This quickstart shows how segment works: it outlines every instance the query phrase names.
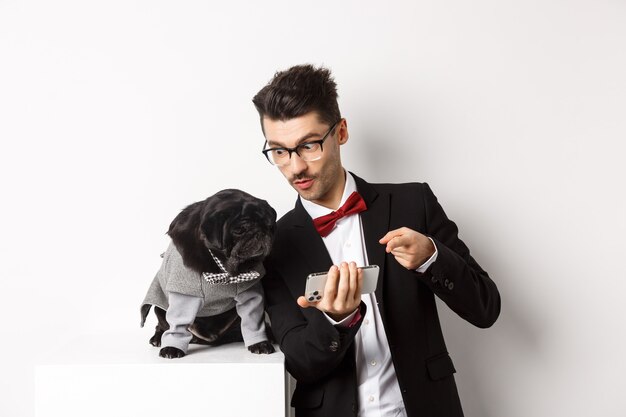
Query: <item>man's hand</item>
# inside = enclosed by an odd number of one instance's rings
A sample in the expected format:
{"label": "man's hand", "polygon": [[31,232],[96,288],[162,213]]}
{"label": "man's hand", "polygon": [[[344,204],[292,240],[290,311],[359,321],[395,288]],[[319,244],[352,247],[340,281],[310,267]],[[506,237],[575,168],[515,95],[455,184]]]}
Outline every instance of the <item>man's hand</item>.
{"label": "man's hand", "polygon": [[396,260],[403,266],[408,269],[413,270],[418,268],[432,256],[435,252],[435,248],[432,242],[429,238],[422,234],[406,227],[402,227],[388,232],[384,237],[380,239],[379,243],[386,245],[386,252],[393,254]]}
{"label": "man's hand", "polygon": [[363,278],[362,270],[356,266],[355,262],[346,263],[344,262],[338,267],[333,265],[328,272],[328,276],[322,298],[319,302],[308,302],[304,296],[299,297],[297,301],[298,305],[303,308],[314,307],[330,316],[334,321],[340,321],[351,314],[359,307],[361,299],[361,290]]}

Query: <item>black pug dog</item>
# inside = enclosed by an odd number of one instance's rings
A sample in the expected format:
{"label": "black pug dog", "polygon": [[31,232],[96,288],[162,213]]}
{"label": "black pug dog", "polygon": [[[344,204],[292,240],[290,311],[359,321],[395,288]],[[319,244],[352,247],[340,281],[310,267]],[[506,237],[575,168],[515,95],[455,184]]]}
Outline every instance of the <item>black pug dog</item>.
{"label": "black pug dog", "polygon": [[270,252],[275,230],[276,211],[266,202],[237,189],[227,189],[219,192],[203,201],[189,205],[173,220],[167,233],[173,241],[163,255],[163,262],[150,287],[141,308],[141,327],[154,304],[158,323],[154,334],[149,341],[153,346],[164,346],[158,354],[163,358],[179,358],[186,354],[189,343],[215,345],[243,340],[249,351],[259,354],[269,354],[275,351],[265,327],[263,296],[260,280],[264,273],[262,262]]}

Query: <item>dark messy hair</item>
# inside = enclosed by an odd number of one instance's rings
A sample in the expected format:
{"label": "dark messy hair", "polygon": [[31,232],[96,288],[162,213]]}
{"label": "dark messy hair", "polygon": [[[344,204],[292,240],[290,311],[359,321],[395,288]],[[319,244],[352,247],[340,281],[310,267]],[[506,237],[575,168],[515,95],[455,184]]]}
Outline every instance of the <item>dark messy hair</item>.
{"label": "dark messy hair", "polygon": [[256,94],[252,100],[260,116],[262,128],[264,117],[274,120],[279,120],[283,121],[298,117],[313,111],[317,112],[320,121],[331,125],[342,119],[338,106],[336,84],[329,69],[322,67],[317,68],[309,64],[294,66],[286,70],[276,72],[271,81]]}

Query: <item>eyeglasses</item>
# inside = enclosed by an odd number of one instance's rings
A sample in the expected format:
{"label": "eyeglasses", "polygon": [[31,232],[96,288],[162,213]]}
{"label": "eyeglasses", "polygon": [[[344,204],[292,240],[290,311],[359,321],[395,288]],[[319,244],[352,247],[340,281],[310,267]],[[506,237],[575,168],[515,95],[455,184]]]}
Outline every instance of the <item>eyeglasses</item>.
{"label": "eyeglasses", "polygon": [[[323,149],[323,143],[339,122],[337,120],[322,137],[321,139],[302,143],[293,148],[279,147],[275,148],[263,149],[262,152],[272,165],[283,166],[289,164],[291,158],[291,154],[295,152],[303,161],[310,162],[318,160],[322,157]],[[267,140],[263,147],[267,146]]]}

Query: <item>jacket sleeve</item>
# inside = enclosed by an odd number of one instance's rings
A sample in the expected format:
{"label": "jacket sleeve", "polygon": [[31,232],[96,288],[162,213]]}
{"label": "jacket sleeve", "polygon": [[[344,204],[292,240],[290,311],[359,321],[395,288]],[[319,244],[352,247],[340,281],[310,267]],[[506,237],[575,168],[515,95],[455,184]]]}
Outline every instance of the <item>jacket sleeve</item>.
{"label": "jacket sleeve", "polygon": [[248,347],[257,343],[267,340],[264,317],[263,292],[260,281],[256,281],[252,286],[244,291],[240,292],[235,296],[236,308],[237,313],[241,319],[241,330],[245,346]]}
{"label": "jacket sleeve", "polygon": [[203,298],[172,292],[168,293],[169,307],[166,312],[166,319],[170,327],[162,336],[162,346],[165,347],[169,346],[177,348],[186,353],[193,334],[189,332],[188,328],[194,321],[198,312],[202,307],[204,302]]}
{"label": "jacket sleeve", "polygon": [[426,219],[426,234],[434,240],[438,253],[437,260],[423,273],[416,273],[433,292],[461,317],[476,326],[482,328],[491,327],[498,317],[500,312],[500,296],[496,286],[489,276],[472,257],[468,248],[458,236],[458,229],[455,223],[448,218],[428,185],[423,183],[424,209]]}
{"label": "jacket sleeve", "polygon": [[266,262],[267,274],[262,280],[265,293],[266,309],[270,318],[272,330],[278,342],[285,357],[286,368],[297,381],[304,383],[312,383],[322,379],[333,372],[340,364],[351,347],[357,332],[365,315],[365,304],[361,303],[360,308],[361,318],[351,327],[333,326],[322,312],[314,308],[303,309],[299,307],[283,279],[273,267],[271,259]]}

